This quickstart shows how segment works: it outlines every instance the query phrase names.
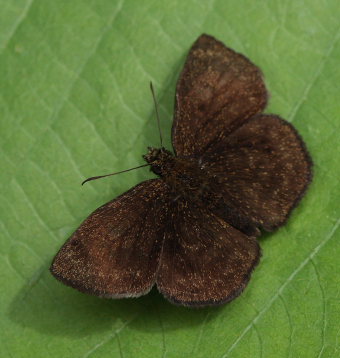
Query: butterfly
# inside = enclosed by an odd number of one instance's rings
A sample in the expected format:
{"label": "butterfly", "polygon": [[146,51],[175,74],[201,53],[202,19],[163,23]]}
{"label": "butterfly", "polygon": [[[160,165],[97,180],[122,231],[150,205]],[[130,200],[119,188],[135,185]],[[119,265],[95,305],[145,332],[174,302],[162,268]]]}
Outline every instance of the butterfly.
{"label": "butterfly", "polygon": [[172,135],[173,153],[164,148],[149,148],[144,158],[158,178],[144,181],[96,210],[85,220],[62,247],[53,260],[50,271],[60,281],[82,292],[109,298],[137,297],[148,293],[154,285],[171,303],[199,307],[226,303],[239,296],[246,286],[255,267],[259,261],[261,252],[257,239],[263,231],[272,231],[283,225],[304,194],[312,176],[311,170],[312,162],[302,139],[292,125],[277,115],[261,114],[266,107],[268,96],[261,71],[248,59],[209,35],[203,34],[192,45],[177,84]]}

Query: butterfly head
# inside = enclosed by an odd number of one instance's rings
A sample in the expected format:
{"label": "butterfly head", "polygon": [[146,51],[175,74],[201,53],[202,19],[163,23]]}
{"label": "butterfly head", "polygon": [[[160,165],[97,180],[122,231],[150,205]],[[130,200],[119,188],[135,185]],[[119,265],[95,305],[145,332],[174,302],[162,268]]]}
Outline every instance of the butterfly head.
{"label": "butterfly head", "polygon": [[143,155],[144,160],[151,165],[151,170],[156,174],[162,176],[167,165],[172,159],[173,158],[173,154],[169,151],[167,150],[163,147],[160,148],[148,147],[148,153],[145,155]]}

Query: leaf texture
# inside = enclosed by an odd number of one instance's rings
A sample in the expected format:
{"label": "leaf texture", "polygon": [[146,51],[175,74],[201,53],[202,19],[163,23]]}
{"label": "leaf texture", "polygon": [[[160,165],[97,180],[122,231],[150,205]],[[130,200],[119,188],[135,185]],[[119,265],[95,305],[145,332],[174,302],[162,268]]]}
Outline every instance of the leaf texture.
{"label": "leaf texture", "polygon": [[[339,107],[337,97],[340,80],[338,61],[340,54],[339,6],[336,0],[321,3],[317,0],[256,2],[250,1],[185,1],[144,3],[139,1],[20,1],[1,1],[0,23],[1,197],[0,205],[1,245],[0,276],[1,292],[0,355],[14,358],[29,357],[217,357],[312,357],[333,358],[340,354],[338,324],[340,318],[338,260],[340,231],[339,226]],[[147,170],[126,174],[82,188],[80,184],[84,178],[138,165],[147,145],[158,145],[158,135],[148,83],[152,79],[158,97],[165,143],[169,148],[175,84],[186,53],[193,40],[203,32],[212,34],[237,51],[244,54],[262,69],[271,98],[266,112],[276,113],[294,124],[307,143],[314,161],[314,180],[309,192],[284,228],[260,240],[264,258],[254,274],[249,287],[238,300],[221,308],[208,308],[200,311],[171,306],[155,291],[143,298],[111,302],[83,295],[56,282],[48,272],[49,263],[57,249],[91,211],[150,176]]]}

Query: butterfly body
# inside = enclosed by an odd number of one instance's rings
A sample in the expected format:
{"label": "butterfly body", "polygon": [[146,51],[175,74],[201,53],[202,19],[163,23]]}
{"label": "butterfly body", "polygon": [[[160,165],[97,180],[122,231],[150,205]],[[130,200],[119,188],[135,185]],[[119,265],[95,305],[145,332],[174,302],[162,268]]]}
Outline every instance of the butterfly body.
{"label": "butterfly body", "polygon": [[170,191],[177,198],[182,197],[188,199],[192,198],[197,201],[202,194],[208,183],[207,173],[199,164],[198,158],[184,157],[179,157],[175,156],[169,151],[163,148],[158,149],[150,148],[148,154],[142,156],[151,167],[151,171],[160,177],[167,185]]}
{"label": "butterfly body", "polygon": [[201,35],[192,46],[177,84],[174,120],[172,130],[173,153],[163,148],[149,148],[144,158],[158,178],[144,181],[96,210],[87,218],[62,247],[54,259],[51,268],[52,274],[62,282],[83,292],[109,298],[136,297],[145,294],[155,285],[162,294],[173,303],[197,307],[222,304],[235,298],[243,291],[260,257],[260,248],[256,238],[264,231],[271,231],[283,225],[304,194],[312,176],[311,171],[312,162],[302,139],[291,124],[275,115],[262,114],[268,97],[260,69],[244,56],[235,52],[211,36]]}
{"label": "butterfly body", "polygon": [[[260,232],[254,223],[246,217],[242,216],[239,212],[228,203],[228,197],[227,193],[223,193],[223,177],[228,177],[227,171],[220,177],[208,169],[202,161],[202,157],[176,157],[169,151],[164,148],[157,149],[151,147],[146,155],[142,156],[151,166],[151,171],[160,177],[167,185],[169,192],[169,199],[173,201],[181,199],[188,201],[192,205],[203,207],[213,212],[218,216],[225,220],[239,230],[247,234],[258,236]],[[224,167],[228,167],[227,162]]]}

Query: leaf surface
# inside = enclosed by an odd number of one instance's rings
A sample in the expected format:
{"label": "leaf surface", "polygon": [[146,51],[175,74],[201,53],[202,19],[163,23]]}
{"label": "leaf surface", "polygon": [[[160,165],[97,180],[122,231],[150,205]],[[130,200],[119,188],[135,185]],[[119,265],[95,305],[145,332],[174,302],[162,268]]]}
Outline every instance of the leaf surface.
{"label": "leaf surface", "polygon": [[[0,344],[2,356],[15,358],[24,357],[168,357],[256,357],[335,357],[339,355],[340,298],[339,293],[339,233],[340,169],[339,154],[340,10],[337,0],[321,1],[313,0],[257,2],[251,1],[163,1],[143,2],[135,0],[104,1],[0,0],[0,67],[1,199],[0,203],[1,247],[0,274],[1,296]],[[152,177],[146,168],[82,186],[81,182],[88,177],[125,169],[141,164],[147,145],[158,146],[159,141],[153,105],[148,83],[152,80],[156,89],[165,141],[169,149],[176,80],[190,45],[203,32],[213,35],[232,48],[248,57],[263,70],[271,96],[267,113],[275,113],[292,122],[304,138],[314,160],[314,180],[306,196],[284,228],[260,239],[263,255],[249,285],[240,298],[222,307],[194,310],[170,305],[155,291],[140,299],[106,300],[81,294],[57,282],[48,272],[49,264],[60,246],[90,212],[142,180]]]}

